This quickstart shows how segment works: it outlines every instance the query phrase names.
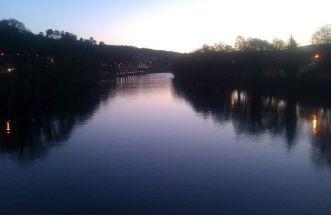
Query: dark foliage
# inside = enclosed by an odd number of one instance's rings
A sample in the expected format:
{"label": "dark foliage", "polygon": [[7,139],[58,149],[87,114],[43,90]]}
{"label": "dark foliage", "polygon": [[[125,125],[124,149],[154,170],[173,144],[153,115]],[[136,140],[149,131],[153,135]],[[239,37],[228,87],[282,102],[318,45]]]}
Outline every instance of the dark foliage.
{"label": "dark foliage", "polygon": [[103,42],[98,43],[92,36],[88,39],[79,38],[73,33],[50,29],[44,33],[34,34],[25,27],[23,23],[13,19],[0,21],[0,98],[4,101],[15,99],[21,102],[30,100],[36,98],[46,98],[50,96],[52,92],[67,94],[80,94],[84,92],[89,88],[93,87],[101,80],[112,77],[120,65],[135,61],[135,64],[142,60],[147,61],[155,67],[161,67],[170,63],[177,53],[147,49],[140,49],[128,46],[117,46],[107,45]]}
{"label": "dark foliage", "polygon": [[331,44],[313,45],[302,47],[298,47],[296,42],[291,36],[287,48],[284,48],[284,42],[275,39],[272,44],[262,40],[251,38],[246,40],[239,36],[235,45],[236,49],[229,48],[224,49],[225,46],[218,46],[211,47],[205,46],[196,52],[184,56],[178,59],[174,64],[175,76],[189,81],[195,80],[202,85],[239,85],[252,86],[256,88],[262,87],[288,90],[297,89],[307,89],[314,90],[318,88],[322,89],[329,88],[331,81]]}

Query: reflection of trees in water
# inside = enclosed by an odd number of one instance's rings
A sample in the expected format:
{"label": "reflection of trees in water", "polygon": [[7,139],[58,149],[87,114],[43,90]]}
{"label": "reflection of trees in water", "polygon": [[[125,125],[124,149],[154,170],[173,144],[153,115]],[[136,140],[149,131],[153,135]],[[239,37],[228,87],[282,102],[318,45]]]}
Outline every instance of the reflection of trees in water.
{"label": "reflection of trees in water", "polygon": [[131,76],[125,76],[116,78],[116,93],[127,94],[131,94],[137,92],[137,90],[143,90],[144,92],[153,90],[151,91],[155,92],[159,89],[163,89],[169,86],[170,82],[169,81],[165,81],[165,76],[172,76],[169,74],[165,74],[161,73],[159,74],[135,75]]}
{"label": "reflection of trees in water", "polygon": [[262,92],[249,93],[245,91],[237,90],[231,90],[216,88],[201,88],[201,86],[196,86],[177,82],[174,78],[174,89],[176,94],[186,99],[192,106],[194,110],[205,115],[210,115],[216,122],[221,123],[225,121],[231,120],[238,134],[254,135],[261,134],[267,131],[276,136],[285,135],[289,148],[295,142],[297,122],[296,111],[297,101],[294,99],[278,96],[268,96],[261,93]]}
{"label": "reflection of trees in water", "polygon": [[287,94],[275,96],[271,96],[263,92],[249,92],[244,91],[223,89],[215,87],[213,88],[200,85],[196,83],[193,84],[183,83],[175,79],[173,81],[175,94],[189,102],[195,111],[205,116],[210,116],[218,123],[223,123],[230,120],[233,124],[237,134],[254,135],[262,134],[267,132],[273,136],[277,136],[284,137],[289,149],[296,143],[298,130],[303,126],[303,122],[308,122],[310,125],[313,149],[313,160],[318,164],[327,164],[331,166],[331,111],[330,106],[325,99],[320,98],[311,100],[307,97],[303,99]]}
{"label": "reflection of trees in water", "polygon": [[312,159],[317,166],[331,166],[331,109],[316,107],[310,107],[300,111],[300,114],[310,120],[311,131],[312,135],[311,134],[312,152],[311,150]]}
{"label": "reflection of trees in water", "polygon": [[22,161],[27,161],[46,156],[51,147],[60,145],[69,138],[74,128],[89,119],[100,103],[108,97],[110,92],[109,87],[90,90],[88,93],[82,93],[78,96],[68,95],[54,95],[49,101],[34,101],[25,106],[21,106],[0,116],[0,153],[8,155],[13,158]]}

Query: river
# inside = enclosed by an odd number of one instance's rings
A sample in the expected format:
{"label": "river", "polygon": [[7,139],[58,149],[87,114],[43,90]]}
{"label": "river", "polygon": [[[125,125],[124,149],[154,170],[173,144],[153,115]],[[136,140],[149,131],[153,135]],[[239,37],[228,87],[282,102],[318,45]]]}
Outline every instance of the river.
{"label": "river", "polygon": [[0,146],[0,214],[197,214],[331,214],[331,107],[326,101],[297,99],[290,96],[266,95],[232,89],[227,91],[215,90],[211,92],[176,82],[172,74],[162,73],[118,78],[101,92],[94,93],[86,97],[64,102],[42,109],[1,117]]}

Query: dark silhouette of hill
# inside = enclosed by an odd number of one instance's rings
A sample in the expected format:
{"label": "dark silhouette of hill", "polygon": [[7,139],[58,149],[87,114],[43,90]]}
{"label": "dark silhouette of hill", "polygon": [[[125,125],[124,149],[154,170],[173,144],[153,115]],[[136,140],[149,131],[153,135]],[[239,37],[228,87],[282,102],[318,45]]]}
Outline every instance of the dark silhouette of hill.
{"label": "dark silhouette of hill", "polygon": [[6,106],[19,103],[26,102],[36,99],[45,99],[54,94],[67,94],[71,95],[80,94],[87,92],[89,88],[95,87],[101,80],[108,79],[115,75],[118,70],[132,70],[136,68],[142,67],[146,70],[156,71],[160,69],[169,67],[174,58],[178,56],[178,53],[158,50],[146,49],[141,49],[129,46],[119,46],[107,45],[103,42],[97,43],[93,36],[87,39],[79,38],[73,33],[50,29],[43,33],[35,34],[28,30],[24,24],[14,19],[0,21],[0,98]]}
{"label": "dark silhouette of hill", "polygon": [[245,39],[238,36],[234,49],[230,46],[222,44],[217,44],[213,46],[209,46],[205,45],[200,49],[195,52],[180,57],[174,64],[174,72],[176,77],[190,81],[195,81],[202,85],[220,85],[236,87],[253,87],[257,89],[280,90],[293,91],[295,88],[297,91],[306,90],[315,91],[324,90],[331,87],[331,44],[317,44],[301,47],[300,48],[292,37],[285,47],[285,43],[278,40],[272,44],[263,40],[252,38]]}
{"label": "dark silhouette of hill", "polygon": [[73,33],[50,29],[46,30],[46,33],[41,32],[36,35],[29,31],[24,25],[24,24],[14,19],[0,21],[0,51],[7,56],[35,56],[37,55],[42,58],[50,57],[54,58],[54,63],[57,69],[67,69],[68,66],[74,68],[81,67],[93,68],[93,69],[102,67],[106,64],[110,65],[114,65],[116,61],[120,62],[139,57],[152,58],[151,60],[168,61],[173,57],[178,55],[178,53],[159,50],[145,49],[141,49],[130,46],[124,46],[106,45],[103,41],[98,44],[92,36],[88,39],[79,38]]}

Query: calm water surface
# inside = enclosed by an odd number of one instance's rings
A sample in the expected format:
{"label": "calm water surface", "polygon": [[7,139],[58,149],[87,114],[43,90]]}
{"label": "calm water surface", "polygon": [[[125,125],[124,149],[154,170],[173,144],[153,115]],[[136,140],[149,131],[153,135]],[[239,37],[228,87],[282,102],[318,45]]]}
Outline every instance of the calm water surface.
{"label": "calm water surface", "polygon": [[67,101],[39,110],[27,111],[0,118],[1,125],[0,144],[0,214],[331,214],[331,110],[325,102],[307,102],[284,96],[255,95],[244,91],[233,90],[225,91],[202,91],[193,86],[182,85],[174,80],[171,74],[154,74],[150,75],[120,78],[101,92],[96,92],[87,97]]}

